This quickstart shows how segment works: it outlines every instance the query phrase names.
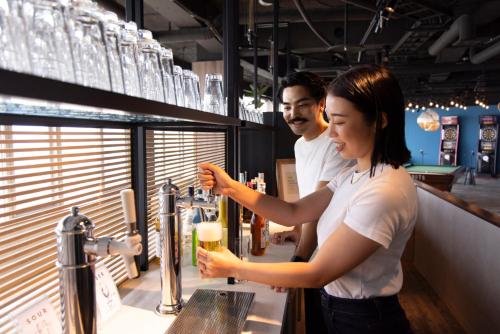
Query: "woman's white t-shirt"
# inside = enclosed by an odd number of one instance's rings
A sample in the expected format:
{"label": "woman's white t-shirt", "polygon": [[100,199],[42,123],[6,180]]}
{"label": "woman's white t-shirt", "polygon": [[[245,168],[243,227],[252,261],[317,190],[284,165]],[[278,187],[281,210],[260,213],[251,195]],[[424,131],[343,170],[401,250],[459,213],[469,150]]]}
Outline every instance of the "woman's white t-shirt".
{"label": "woman's white t-shirt", "polygon": [[403,276],[400,259],[406,243],[412,233],[417,217],[417,196],[415,186],[411,178],[404,168],[394,169],[391,165],[379,164],[376,168],[375,175],[370,178],[369,171],[357,173],[355,167],[346,168],[335,177],[327,186],[334,194],[329,205],[320,218],[317,227],[318,243],[319,249],[340,224],[344,223],[351,229],[367,238],[373,240],[381,245],[369,258],[352,270],[324,287],[328,294],[342,298],[359,299],[397,294],[402,286]]}

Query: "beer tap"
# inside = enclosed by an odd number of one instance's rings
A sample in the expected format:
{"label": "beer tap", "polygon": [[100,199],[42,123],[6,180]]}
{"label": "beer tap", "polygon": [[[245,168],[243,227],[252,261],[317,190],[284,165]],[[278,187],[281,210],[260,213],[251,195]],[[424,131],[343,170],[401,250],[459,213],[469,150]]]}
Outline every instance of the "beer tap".
{"label": "beer tap", "polygon": [[128,233],[124,241],[117,241],[109,237],[94,238],[94,225],[89,218],[79,213],[79,207],[71,207],[71,214],[60,221],[56,229],[58,258],[56,264],[59,268],[62,329],[63,334],[93,334],[97,332],[96,323],[95,261],[97,256],[121,255],[124,261],[129,278],[134,278],[138,276],[137,268],[133,257],[142,253],[141,237],[136,230],[135,208],[132,190],[122,190],[121,196]]}
{"label": "beer tap", "polygon": [[156,313],[161,316],[171,314],[178,314],[181,310],[183,306],[182,295],[181,272],[182,223],[180,209],[196,208],[216,210],[216,204],[215,198],[211,193],[204,199],[194,197],[194,188],[190,187],[187,197],[181,197],[179,189],[169,178],[166,183],[161,186],[159,190],[159,200],[160,206],[159,210],[160,224],[160,268],[161,290],[161,299],[160,303],[156,308]]}

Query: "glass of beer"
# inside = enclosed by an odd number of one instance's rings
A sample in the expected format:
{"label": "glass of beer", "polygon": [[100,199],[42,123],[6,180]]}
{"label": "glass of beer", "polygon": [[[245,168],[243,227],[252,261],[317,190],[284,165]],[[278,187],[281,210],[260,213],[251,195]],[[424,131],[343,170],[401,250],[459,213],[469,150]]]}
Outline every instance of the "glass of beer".
{"label": "glass of beer", "polygon": [[221,248],[222,242],[222,237],[223,235],[222,230],[222,226],[220,222],[202,222],[196,225],[198,240],[198,245],[208,251],[217,251]]}

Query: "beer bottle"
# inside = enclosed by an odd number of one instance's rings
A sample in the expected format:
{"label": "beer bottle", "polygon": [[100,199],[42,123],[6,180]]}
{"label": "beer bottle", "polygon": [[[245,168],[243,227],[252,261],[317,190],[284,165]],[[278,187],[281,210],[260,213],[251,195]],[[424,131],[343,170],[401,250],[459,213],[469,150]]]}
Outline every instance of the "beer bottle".
{"label": "beer bottle", "polygon": [[[266,247],[265,226],[265,218],[253,212],[250,225],[251,225],[251,237],[252,241],[251,254],[255,256],[264,256]],[[256,183],[253,188],[256,189]]]}
{"label": "beer bottle", "polygon": [[222,239],[222,246],[227,248],[228,244],[228,231],[227,210],[227,197],[223,196],[218,196],[218,217],[217,221],[221,223],[223,236]]}
{"label": "beer bottle", "polygon": [[160,232],[160,220],[159,216],[157,216],[154,221],[155,231],[155,240],[156,256],[154,260],[154,263],[160,264],[161,252]]}
{"label": "beer bottle", "polygon": [[[191,256],[192,266],[197,266],[197,264],[196,249],[198,244],[198,240],[197,225],[203,220],[202,213],[200,208],[194,208],[194,212],[192,220],[192,235],[191,239],[192,245],[191,244],[192,248],[191,247],[192,252]],[[202,189],[198,190],[198,194],[197,198],[201,198],[201,190]]]}

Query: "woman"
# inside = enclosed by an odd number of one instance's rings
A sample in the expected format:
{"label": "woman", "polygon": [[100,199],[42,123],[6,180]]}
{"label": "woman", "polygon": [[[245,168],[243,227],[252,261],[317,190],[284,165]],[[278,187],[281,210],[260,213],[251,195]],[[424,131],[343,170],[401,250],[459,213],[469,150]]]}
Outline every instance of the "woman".
{"label": "woman", "polygon": [[199,267],[203,277],[224,277],[229,276],[275,286],[290,287],[322,287],[322,311],[329,333],[411,333],[409,324],[397,298],[402,285],[401,255],[415,224],[417,212],[417,201],[416,190],[411,178],[401,165],[407,161],[410,155],[405,143],[404,130],[404,100],[398,82],[388,70],[380,66],[368,65],[354,68],[338,77],[329,85],[326,103],[326,112],[330,122],[328,131],[343,159],[356,159],[357,163],[354,167],[345,169],[324,188],[294,203],[286,203],[272,197],[257,193],[234,181],[221,169],[211,164],[201,164],[200,180],[205,188],[213,188],[216,192],[226,194],[246,207],[274,221],[286,222],[291,226],[319,219],[317,227],[318,249],[316,256],[309,263],[260,263],[242,262],[227,250],[213,253],[198,248]]}

